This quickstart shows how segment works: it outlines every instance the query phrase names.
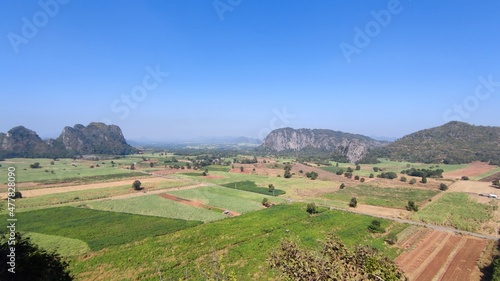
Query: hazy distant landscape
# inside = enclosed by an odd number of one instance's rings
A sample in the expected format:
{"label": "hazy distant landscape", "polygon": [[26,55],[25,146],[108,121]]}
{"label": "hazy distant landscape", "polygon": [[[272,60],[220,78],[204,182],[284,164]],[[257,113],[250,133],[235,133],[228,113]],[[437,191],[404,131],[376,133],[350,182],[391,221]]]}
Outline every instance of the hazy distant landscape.
{"label": "hazy distant landscape", "polygon": [[5,222],[0,238],[0,280],[417,280],[500,280],[500,110],[499,36],[498,1],[432,2],[387,0],[362,2],[234,1],[106,1],[102,2],[43,0],[32,2],[7,1],[0,11],[0,31],[2,120],[0,127],[0,216]]}

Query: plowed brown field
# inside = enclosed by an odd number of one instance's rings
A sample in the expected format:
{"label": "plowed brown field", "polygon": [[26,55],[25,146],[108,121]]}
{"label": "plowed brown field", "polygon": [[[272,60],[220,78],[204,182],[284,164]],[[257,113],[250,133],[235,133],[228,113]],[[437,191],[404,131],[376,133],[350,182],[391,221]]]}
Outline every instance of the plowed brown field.
{"label": "plowed brown field", "polygon": [[425,281],[428,280],[465,280],[463,281],[477,280],[479,275],[479,270],[477,266],[477,262],[486,246],[488,241],[468,236],[458,236],[452,233],[434,230],[424,230],[418,229],[410,236],[405,238],[405,241],[401,241],[403,247],[409,249],[401,254],[395,261],[411,280]]}

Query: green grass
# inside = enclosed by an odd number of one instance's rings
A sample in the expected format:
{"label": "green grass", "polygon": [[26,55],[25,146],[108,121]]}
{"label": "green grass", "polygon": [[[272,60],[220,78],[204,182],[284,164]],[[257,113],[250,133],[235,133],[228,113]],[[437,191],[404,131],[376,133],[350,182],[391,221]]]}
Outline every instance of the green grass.
{"label": "green grass", "polygon": [[336,191],[336,192],[324,195],[325,198],[341,201],[348,203],[354,196],[357,199],[358,203],[379,206],[404,209],[410,199],[418,203],[428,200],[439,193],[439,191],[431,190],[425,190],[406,188],[384,188],[367,185],[357,185],[359,186],[347,187],[342,190]]}
{"label": "green grass", "polygon": [[90,252],[91,250],[87,243],[81,240],[63,237],[62,236],[50,235],[32,232],[27,232],[26,235],[35,244],[46,250],[51,251],[55,251],[59,254],[64,257],[68,257],[81,255]]}
{"label": "green grass", "polygon": [[[261,203],[264,196],[258,194],[215,186],[208,186],[199,188],[175,191],[168,192],[171,194],[183,198],[201,202],[208,205],[242,213],[258,210],[263,208]],[[279,203],[283,201],[279,200],[278,202],[273,198],[267,197],[272,201],[270,202]]]}
{"label": "green grass", "polygon": [[286,193],[285,191],[279,189],[275,189],[274,192],[269,192],[269,188],[265,187],[259,187],[252,181],[241,181],[239,182],[234,182],[221,185],[222,186],[233,189],[246,191],[271,196],[277,196],[282,195]]}
{"label": "green grass", "polygon": [[[106,198],[132,193],[136,193],[138,192],[132,189],[131,185],[116,186],[104,188],[90,189],[77,191],[73,191],[25,198],[17,200],[17,206],[21,209],[32,208],[76,202]],[[154,187],[148,188],[149,191],[155,190],[166,189],[185,186],[193,183],[180,180],[176,181],[167,181],[156,183]]]}
{"label": "green grass", "polygon": [[118,245],[141,240],[147,237],[152,237],[178,231],[185,228],[192,227],[201,223],[196,221],[189,221],[129,214],[114,212],[110,212],[69,207],[59,207],[18,213],[17,216],[19,226],[23,231],[34,232],[43,234],[60,236],[80,240],[88,244],[92,250],[99,250],[114,245]]}
{"label": "green grass", "polygon": [[[1,162],[0,173],[5,174],[8,168],[12,166],[16,168],[16,181],[20,183],[23,182],[36,182],[50,184],[50,183],[71,182],[77,181],[82,182],[91,182],[132,177],[142,176],[143,174],[129,170],[123,169],[118,169],[117,165],[113,168],[110,160],[100,161],[96,161],[65,159],[61,159],[57,161],[50,159],[39,158],[35,159],[23,158],[12,158]],[[39,162],[41,167],[36,169],[30,168],[30,164]],[[53,160],[54,165],[50,165]],[[95,167],[98,163],[100,167]],[[93,164],[94,168],[90,168]]]}
{"label": "green grass", "polygon": [[[71,262],[71,270],[78,279],[94,279],[98,277],[104,280],[159,280],[159,270],[162,276],[175,280],[184,277],[187,272],[192,280],[204,280],[199,268],[207,265],[213,254],[222,256],[222,262],[229,271],[234,271],[240,280],[279,280],[279,271],[269,268],[265,260],[277,247],[281,238],[288,237],[297,240],[306,247],[321,250],[320,241],[324,240],[326,235],[333,231],[350,247],[360,244],[373,246],[379,249],[390,258],[395,258],[398,254],[398,250],[384,245],[384,235],[372,235],[366,230],[373,217],[338,211],[327,211],[311,217],[305,210],[305,204],[277,205],[276,206],[261,211],[253,212],[237,217],[202,225],[163,236],[152,238],[136,243],[110,248],[105,251],[98,252],[89,257]],[[397,223],[381,219],[382,227],[386,228]]]}
{"label": "green grass", "polygon": [[200,170],[203,170],[208,169],[210,175],[211,170],[212,171],[229,172],[229,170],[232,168],[229,166],[215,165],[211,165],[206,167],[205,167]]}
{"label": "green grass", "polygon": [[83,206],[93,209],[126,213],[161,217],[186,220],[208,222],[222,219],[227,217],[222,213],[202,208],[198,208],[184,204],[155,195],[149,195],[145,196],[131,198],[115,200],[107,200],[103,201],[87,203]]}
{"label": "green grass", "polygon": [[461,230],[470,231],[477,231],[482,223],[484,223],[492,219],[493,208],[491,205],[487,205],[475,202],[469,199],[467,194],[463,193],[458,193],[446,192],[442,197],[426,206],[426,207],[413,214],[412,219],[424,222],[453,227]]}

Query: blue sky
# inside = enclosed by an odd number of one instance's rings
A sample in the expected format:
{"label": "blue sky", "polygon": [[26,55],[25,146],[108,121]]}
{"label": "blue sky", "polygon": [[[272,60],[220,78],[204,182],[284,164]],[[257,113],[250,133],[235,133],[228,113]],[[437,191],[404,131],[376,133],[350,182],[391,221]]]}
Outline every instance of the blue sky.
{"label": "blue sky", "polygon": [[479,1],[287,1],[227,0],[205,1],[184,0],[156,1],[100,1],[52,0],[28,1],[6,0],[0,12],[0,90],[2,109],[1,133],[21,124],[45,137],[56,137],[64,126],[100,121],[119,125],[128,139],[146,138],[153,140],[181,139],[202,136],[237,136],[262,137],[272,129],[285,126],[297,128],[324,128],[375,136],[399,137],[418,130],[441,125],[451,120],[459,120],[478,125],[500,126],[500,17],[500,2],[492,0]]}

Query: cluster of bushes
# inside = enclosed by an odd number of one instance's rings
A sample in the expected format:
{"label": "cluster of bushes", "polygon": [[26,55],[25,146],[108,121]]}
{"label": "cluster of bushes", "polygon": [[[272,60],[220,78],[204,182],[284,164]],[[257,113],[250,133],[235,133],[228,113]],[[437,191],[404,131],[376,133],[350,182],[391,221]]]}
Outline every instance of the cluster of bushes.
{"label": "cluster of bushes", "polygon": [[318,173],[317,173],[313,171],[312,172],[308,172],[306,173],[306,177],[312,179],[310,180],[314,180],[318,177]]}
{"label": "cluster of bushes", "polygon": [[431,170],[433,169],[418,169],[412,168],[410,169],[401,171],[402,174],[406,174],[410,176],[421,177],[439,178],[443,178],[442,173],[445,171],[441,169]]}

